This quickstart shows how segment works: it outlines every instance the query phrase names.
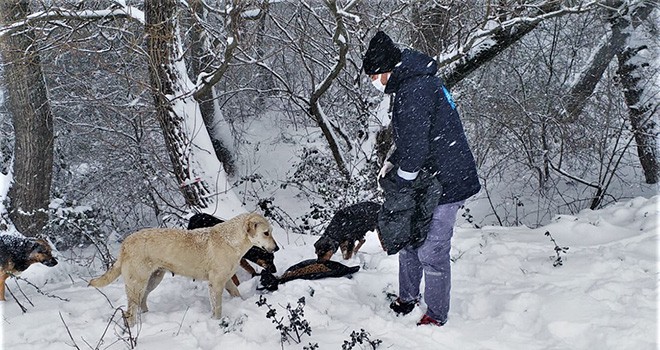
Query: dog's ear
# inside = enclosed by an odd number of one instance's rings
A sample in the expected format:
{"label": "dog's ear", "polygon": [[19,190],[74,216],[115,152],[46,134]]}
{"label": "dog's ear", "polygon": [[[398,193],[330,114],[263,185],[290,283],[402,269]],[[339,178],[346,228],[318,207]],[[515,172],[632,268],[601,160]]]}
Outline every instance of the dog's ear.
{"label": "dog's ear", "polygon": [[29,247],[29,255],[30,259],[46,254],[50,254],[50,247],[46,241],[42,239],[31,240]]}
{"label": "dog's ear", "polygon": [[42,247],[44,253],[52,253],[53,248],[47,240],[40,238],[35,241]]}
{"label": "dog's ear", "polygon": [[30,253],[39,253],[43,251],[46,247],[49,247],[46,242],[42,239],[35,239],[37,240],[32,240],[29,247]]}
{"label": "dog's ear", "polygon": [[247,234],[251,237],[255,236],[257,232],[257,227],[260,221],[260,218],[258,214],[254,213],[250,213],[246,219],[245,222],[245,230]]}
{"label": "dog's ear", "polygon": [[50,246],[48,242],[44,239],[43,238],[39,238],[35,240],[35,244],[36,243],[44,247],[50,248]]}

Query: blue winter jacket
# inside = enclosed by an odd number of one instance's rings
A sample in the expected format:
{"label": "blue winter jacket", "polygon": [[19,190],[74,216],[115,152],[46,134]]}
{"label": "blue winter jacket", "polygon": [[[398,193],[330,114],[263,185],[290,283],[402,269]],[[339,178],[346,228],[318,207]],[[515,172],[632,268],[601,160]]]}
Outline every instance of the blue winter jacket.
{"label": "blue winter jacket", "polygon": [[393,93],[392,102],[392,125],[396,149],[389,161],[398,166],[401,170],[413,173],[423,169],[435,175],[442,186],[442,195],[439,204],[458,202],[476,194],[480,189],[475,162],[467,141],[461,121],[454,102],[449,92],[440,79],[435,76],[437,69],[437,62],[421,52],[410,50],[403,50],[401,63],[395,67],[386,85],[385,93]]}

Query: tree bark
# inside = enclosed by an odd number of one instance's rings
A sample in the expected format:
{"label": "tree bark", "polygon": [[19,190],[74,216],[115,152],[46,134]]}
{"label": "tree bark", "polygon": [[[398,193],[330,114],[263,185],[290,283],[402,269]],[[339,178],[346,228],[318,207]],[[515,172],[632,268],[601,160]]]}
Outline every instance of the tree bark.
{"label": "tree bark", "polygon": [[620,32],[613,32],[604,43],[600,46],[585,70],[576,83],[571,87],[562,104],[563,110],[561,121],[567,123],[572,123],[577,119],[584,109],[587,102],[595,90],[598,83],[612,60],[623,47],[625,41]]}
{"label": "tree bark", "polygon": [[[634,13],[628,16],[621,16],[615,21],[625,24],[613,23],[613,30],[624,33],[626,40],[624,48],[617,53],[618,68],[617,72],[628,109],[628,116],[637,147],[638,157],[644,173],[646,184],[657,184],[660,177],[660,162],[657,144],[658,133],[656,120],[658,108],[657,98],[653,96],[658,91],[646,91],[658,86],[648,82],[655,77],[647,77],[644,71],[645,66],[649,66],[649,60],[658,59],[650,55],[645,41],[635,40],[642,28],[638,23],[645,20],[654,9],[649,3],[647,6],[641,7]],[[654,36],[650,33],[649,38]]]}
{"label": "tree bark", "polygon": [[[191,31],[191,57],[190,64],[191,78],[194,82],[203,73],[211,73],[213,57],[210,51],[210,47],[208,35],[199,21],[207,19],[207,11],[203,5],[201,0],[190,1],[191,8],[197,18],[193,20]],[[215,99],[213,89],[208,89],[203,91],[195,97],[199,104],[201,114],[212,142],[215,153],[217,157],[223,165],[226,172],[230,175],[234,175],[236,171],[236,167],[234,156],[223,140],[216,137],[214,130],[217,126],[218,117],[222,118],[220,111],[216,111]]]}
{"label": "tree bark", "polygon": [[241,212],[242,205],[227,183],[226,174],[216,156],[212,152],[211,141],[203,122],[197,101],[193,97],[196,87],[188,78],[185,65],[182,59],[183,54],[177,18],[177,0],[145,0],[145,32],[147,36],[147,50],[149,58],[149,72],[156,113],[164,135],[166,145],[173,167],[174,173],[187,204],[194,211],[215,214],[223,218],[229,218]]}
{"label": "tree bark", "polygon": [[[38,236],[48,220],[48,209],[52,176],[53,156],[53,117],[47,94],[47,90],[41,66],[40,56],[36,45],[34,32],[28,28],[18,32],[0,37],[0,48],[5,64],[4,75],[8,97],[8,106],[12,115],[15,137],[13,175],[13,183],[8,194],[11,201],[9,205],[9,216],[18,231],[27,236]],[[0,1],[0,26],[21,20],[25,20],[30,13],[29,0]]]}
{"label": "tree bark", "polygon": [[149,70],[152,89],[157,116],[164,135],[170,159],[173,165],[175,174],[187,204],[192,207],[206,208],[209,204],[207,200],[209,192],[206,186],[194,175],[190,162],[190,139],[185,132],[183,116],[174,111],[171,99],[182,93],[182,89],[174,84],[180,79],[180,73],[172,64],[176,60],[175,25],[176,0],[145,0],[145,30],[147,37],[148,54],[150,59]]}

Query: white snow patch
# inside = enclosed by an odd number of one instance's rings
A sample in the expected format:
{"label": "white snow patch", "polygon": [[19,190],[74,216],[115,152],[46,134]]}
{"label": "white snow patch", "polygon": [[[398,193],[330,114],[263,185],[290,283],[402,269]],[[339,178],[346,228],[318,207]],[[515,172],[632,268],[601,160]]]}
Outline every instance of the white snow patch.
{"label": "white snow patch", "polygon": [[[352,331],[363,329],[374,339],[383,340],[382,349],[657,349],[658,195],[649,199],[639,198],[595,211],[587,210],[573,216],[558,216],[552,224],[537,229],[497,227],[472,228],[464,225],[455,229],[452,248],[452,307],[448,324],[441,328],[414,325],[427,307],[423,303],[407,316],[397,317],[389,309],[386,293],[397,293],[397,257],[384,254],[374,231],[368,233],[362,250],[350,261],[343,261],[337,253],[333,259],[350,266],[358,265],[362,268],[351,278],[291,281],[265,296],[281,316],[285,314],[284,306],[295,303],[302,296],[306,297],[305,318],[312,328],[312,337],[304,336],[302,344],[285,344],[284,349],[299,349],[310,342],[329,349],[340,348]],[[24,314],[10,295],[7,302],[1,303],[4,348],[15,350],[70,348],[74,340],[82,348],[84,343],[97,344],[105,332],[102,349],[123,349],[127,346],[119,338],[126,337],[118,324],[109,321],[116,307],[126,307],[122,278],[99,291],[87,286],[87,280],[104,272],[101,266],[80,267],[75,262],[74,252],[60,252],[60,264],[52,268],[35,265],[21,275],[35,286],[10,278],[8,284],[19,300],[28,309]],[[144,314],[137,332],[139,349],[280,349],[279,334],[270,320],[265,318],[266,309],[255,304],[261,293],[255,290],[259,282],[239,270],[241,298],[223,297],[223,321],[211,319],[207,284],[176,276],[167,276],[149,298],[150,311]],[[294,263],[314,257],[313,244],[317,237],[291,234],[276,228],[274,235],[282,249],[274,255],[279,274]],[[553,268],[554,244],[544,235],[548,230],[559,244],[570,248],[563,256],[563,266]]]}

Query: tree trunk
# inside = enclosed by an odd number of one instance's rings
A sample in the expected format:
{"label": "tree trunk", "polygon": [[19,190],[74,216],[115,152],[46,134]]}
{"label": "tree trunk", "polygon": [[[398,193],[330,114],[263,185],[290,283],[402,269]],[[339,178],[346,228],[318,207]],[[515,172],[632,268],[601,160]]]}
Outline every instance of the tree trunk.
{"label": "tree trunk", "polygon": [[145,0],[145,30],[147,37],[147,48],[150,61],[149,65],[150,79],[157,117],[163,131],[168,152],[173,165],[174,171],[187,204],[194,210],[215,214],[223,218],[229,218],[241,212],[242,204],[228,185],[226,175],[212,149],[211,141],[201,116],[199,105],[192,95],[195,87],[187,76],[186,69],[182,56],[181,38],[178,28],[176,0]]}
{"label": "tree trunk", "polygon": [[601,80],[604,73],[617,52],[621,50],[625,41],[620,31],[613,31],[607,39],[601,45],[593,56],[586,69],[584,69],[580,77],[572,87],[564,100],[562,104],[564,110],[563,115],[562,122],[572,123],[577,119],[584,109],[587,102],[592,95],[599,81]]}
{"label": "tree trunk", "polygon": [[620,79],[620,83],[629,111],[628,116],[636,142],[638,156],[644,173],[646,184],[657,184],[660,177],[660,154],[657,147],[658,130],[656,121],[658,108],[657,97],[653,95],[657,93],[657,85],[649,81],[655,79],[653,73],[649,74],[645,70],[650,64],[649,60],[657,59],[651,52],[645,43],[653,41],[653,33],[646,33],[649,39],[645,40],[637,40],[642,36],[643,26],[638,22],[646,20],[653,9],[652,5],[648,4],[629,16],[622,16],[616,20],[626,22],[623,26],[613,24],[613,28],[618,28],[621,32],[625,33],[626,39],[625,49],[618,52],[617,57],[619,67],[617,73]]}
{"label": "tree trunk", "polygon": [[[27,236],[37,236],[47,223],[53,161],[53,118],[47,94],[47,90],[35,41],[35,35],[32,30],[26,29],[16,33],[0,37],[0,49],[5,63],[4,72],[9,109],[12,114],[15,136],[13,176],[13,183],[8,194],[11,201],[9,205],[9,216],[18,231]],[[0,26],[26,18],[30,13],[28,0],[0,1]]]}
{"label": "tree trunk", "polygon": [[[191,57],[190,64],[191,80],[196,81],[198,76],[203,73],[210,73],[212,70],[212,63],[213,59],[210,49],[209,39],[203,27],[198,21],[200,19],[205,20],[207,17],[207,12],[202,3],[202,0],[190,1],[190,5],[197,18],[193,20],[191,31]],[[226,172],[230,175],[234,175],[236,171],[236,166],[233,155],[229,148],[225,145],[226,141],[216,137],[215,129],[219,124],[218,118],[223,118],[220,111],[216,111],[215,96],[213,89],[208,89],[195,96],[199,104],[201,114],[212,142],[215,153],[217,157],[223,165]]]}

